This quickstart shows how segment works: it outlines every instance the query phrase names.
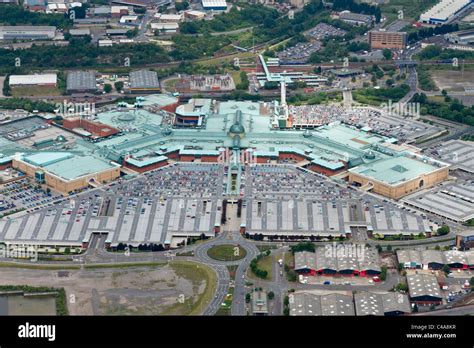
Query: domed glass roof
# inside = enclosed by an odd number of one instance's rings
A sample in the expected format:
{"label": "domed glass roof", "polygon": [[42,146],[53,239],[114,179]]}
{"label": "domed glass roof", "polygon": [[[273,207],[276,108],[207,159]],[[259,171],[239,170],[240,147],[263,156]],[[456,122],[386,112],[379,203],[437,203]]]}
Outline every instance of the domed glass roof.
{"label": "domed glass roof", "polygon": [[230,133],[235,134],[241,134],[245,133],[245,131],[244,127],[240,124],[234,124],[230,127],[229,131]]}

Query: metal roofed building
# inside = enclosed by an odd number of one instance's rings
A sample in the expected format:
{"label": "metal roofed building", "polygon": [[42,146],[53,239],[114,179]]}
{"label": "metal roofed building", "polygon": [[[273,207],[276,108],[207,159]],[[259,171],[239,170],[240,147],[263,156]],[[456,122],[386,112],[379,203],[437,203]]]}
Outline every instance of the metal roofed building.
{"label": "metal roofed building", "polygon": [[13,160],[13,167],[22,171],[39,183],[43,183],[49,186],[53,189],[66,194],[90,186],[97,186],[105,182],[112,181],[120,176],[120,166],[89,155],[84,156],[80,156],[67,152],[41,152],[29,155],[16,155]]}
{"label": "metal roofed building", "polygon": [[54,39],[56,32],[56,26],[0,26],[0,40],[47,40]]}
{"label": "metal roofed building", "polygon": [[433,304],[438,305],[442,303],[442,297],[439,285],[436,276],[429,274],[413,274],[411,275],[407,275],[407,280],[409,291],[410,300],[415,303],[422,305],[429,305]]}
{"label": "metal roofed building", "polygon": [[422,264],[423,269],[440,269],[445,265],[445,261],[444,256],[442,251],[438,250],[429,249],[427,250],[421,250],[420,255],[421,253]]}
{"label": "metal roofed building", "polygon": [[357,13],[353,13],[349,11],[342,11],[339,15],[339,19],[345,22],[350,24],[359,26],[361,25],[366,26],[370,26],[374,23],[375,19],[374,16],[361,14]]}
{"label": "metal roofed building", "polygon": [[439,161],[412,153],[402,153],[402,154],[383,159],[366,164],[361,164],[355,168],[349,169],[349,182],[357,186],[365,187],[366,189],[371,191],[393,199],[399,199],[409,194],[424,188],[429,188],[447,179],[449,172],[449,165]]}
{"label": "metal roofed building", "polygon": [[93,93],[97,91],[96,82],[96,73],[93,71],[71,71],[67,73],[67,85],[66,89],[68,93],[84,93],[88,92]]}
{"label": "metal roofed building", "polygon": [[[315,274],[324,275],[336,275],[336,274],[348,276],[356,275],[361,276],[374,276],[381,273],[381,269],[379,265],[379,259],[377,249],[366,247],[361,245],[363,248],[363,253],[357,247],[352,254],[330,252],[330,254],[326,248],[316,248],[315,255],[316,257]],[[303,257],[301,267],[305,262],[311,264],[312,261],[310,256],[306,256],[306,261]],[[295,257],[295,268],[296,266],[296,255]]]}
{"label": "metal roofed building", "polygon": [[456,247],[461,250],[469,250],[470,248],[474,248],[474,230],[467,230],[465,231],[461,231],[456,234]]}
{"label": "metal roofed building", "polygon": [[448,250],[450,251],[445,251],[444,255],[445,263],[452,269],[468,269],[469,267],[469,263],[468,259],[467,252],[464,252],[456,250]]}
{"label": "metal roofed building", "polygon": [[154,93],[160,91],[160,84],[158,79],[158,75],[156,72],[148,70],[137,70],[139,71],[134,71],[130,73],[130,91],[133,93],[147,93],[145,92]]}
{"label": "metal roofed building", "polygon": [[223,11],[227,9],[227,4],[225,0],[202,0],[202,5],[204,10],[212,10]]}
{"label": "metal roofed building", "polygon": [[295,271],[299,273],[315,275],[316,271],[316,254],[313,252],[304,251],[300,252],[295,252],[294,256],[295,258],[295,268],[294,266]]}
{"label": "metal roofed building", "polygon": [[472,29],[467,29],[469,30],[464,30],[445,34],[444,38],[454,44],[467,45],[474,44],[474,30]]}
{"label": "metal roofed building", "polygon": [[420,253],[418,250],[408,249],[400,249],[396,251],[398,262],[398,263],[403,265],[404,268],[413,269],[421,269],[422,267],[422,261]]}
{"label": "metal roofed building", "polygon": [[57,82],[57,74],[34,74],[32,75],[11,75],[9,78],[9,85],[12,87],[39,86],[56,86]]}
{"label": "metal roofed building", "polygon": [[290,310],[290,316],[355,316],[353,299],[352,296],[336,293],[320,295],[308,292],[296,292],[291,295],[292,297],[289,304]]}
{"label": "metal roofed building", "polygon": [[357,316],[373,316],[396,315],[411,313],[410,303],[407,295],[394,292],[383,293],[365,292],[359,292],[354,295],[354,300]]}
{"label": "metal roofed building", "polygon": [[427,11],[420,15],[420,22],[428,24],[434,24],[438,25],[445,24],[450,22],[458,16],[462,14],[472,6],[473,2],[472,0],[442,0]]}

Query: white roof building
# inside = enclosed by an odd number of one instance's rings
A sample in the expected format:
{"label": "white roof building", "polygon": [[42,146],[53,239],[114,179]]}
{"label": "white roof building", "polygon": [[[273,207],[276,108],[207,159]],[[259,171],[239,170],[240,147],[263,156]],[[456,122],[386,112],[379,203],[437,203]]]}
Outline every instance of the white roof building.
{"label": "white roof building", "polygon": [[227,4],[225,0],[202,0],[202,5],[205,10],[223,10],[227,9]]}
{"label": "white roof building", "polygon": [[11,75],[9,78],[9,86],[16,86],[37,85],[56,85],[57,81],[57,74],[35,74],[33,75]]}
{"label": "white roof building", "polygon": [[179,22],[183,20],[183,14],[168,14],[156,13],[155,16],[155,18],[159,20],[161,22]]}
{"label": "white roof building", "polygon": [[472,0],[441,0],[440,2],[431,8],[420,16],[420,21],[425,23],[436,24],[441,24],[449,22],[452,19],[458,14],[473,4]]}

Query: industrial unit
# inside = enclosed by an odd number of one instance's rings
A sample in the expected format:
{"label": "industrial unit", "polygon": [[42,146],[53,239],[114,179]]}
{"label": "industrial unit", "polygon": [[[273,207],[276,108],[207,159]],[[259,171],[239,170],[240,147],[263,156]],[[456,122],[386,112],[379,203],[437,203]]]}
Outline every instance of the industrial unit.
{"label": "industrial unit", "polygon": [[56,27],[52,26],[0,26],[0,40],[50,40],[55,38],[56,32]]}
{"label": "industrial unit", "polygon": [[442,25],[450,22],[464,12],[470,8],[474,2],[471,0],[442,0],[420,16],[420,22],[427,24]]}

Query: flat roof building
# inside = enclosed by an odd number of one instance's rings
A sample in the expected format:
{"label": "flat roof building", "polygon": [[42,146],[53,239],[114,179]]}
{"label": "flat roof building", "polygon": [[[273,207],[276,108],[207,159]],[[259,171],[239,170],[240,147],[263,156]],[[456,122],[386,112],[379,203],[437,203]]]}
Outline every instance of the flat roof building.
{"label": "flat roof building", "polygon": [[318,294],[307,292],[296,292],[290,295],[289,307],[290,309],[289,316],[355,316],[353,297],[351,296],[337,293],[323,294]]}
{"label": "flat roof building", "polygon": [[469,29],[467,30],[459,31],[445,34],[445,39],[454,44],[467,45],[474,44],[474,31],[473,29]]}
{"label": "flat roof building", "polygon": [[405,49],[407,42],[407,32],[391,32],[380,30],[378,31],[369,31],[369,42],[372,49],[385,49],[383,48],[392,49]]}
{"label": "flat roof building", "polygon": [[93,93],[97,91],[96,82],[96,73],[93,71],[71,71],[67,73],[67,82],[66,91],[69,93]]}
{"label": "flat roof building", "polygon": [[252,311],[253,315],[257,316],[268,315],[268,308],[267,293],[264,291],[254,291],[252,294]]}
{"label": "flat roof building", "polygon": [[158,75],[156,72],[148,70],[137,70],[139,71],[134,71],[130,73],[130,91],[133,93],[155,93],[160,91],[160,84],[158,79]]}
{"label": "flat roof building", "polygon": [[349,169],[349,183],[359,186],[378,194],[394,199],[398,199],[422,189],[431,187],[447,179],[449,174],[449,165],[439,161],[412,153],[401,153],[401,154],[369,163],[360,165],[355,168]]}
{"label": "flat roof building", "polygon": [[91,186],[97,186],[103,183],[114,180],[120,176],[120,166],[97,158],[90,155],[80,156],[67,152],[41,152],[29,155],[16,155],[13,160],[13,168],[20,170],[36,180],[37,184],[45,184],[55,190],[67,194]]}
{"label": "flat roof building", "polygon": [[202,5],[204,10],[210,10],[223,11],[227,9],[227,4],[225,0],[202,0]]}
{"label": "flat roof building", "polygon": [[52,26],[0,26],[0,40],[47,40],[54,39],[56,32],[56,27]]}
{"label": "flat roof building", "polygon": [[429,274],[413,274],[411,275],[407,275],[407,280],[409,291],[410,300],[415,303],[422,305],[438,305],[442,303],[442,297],[439,285],[436,276]]}
{"label": "flat roof building", "polygon": [[10,87],[15,87],[38,86],[57,86],[57,74],[36,74],[32,75],[9,75],[9,83]]}
{"label": "flat roof building", "polygon": [[468,9],[472,6],[473,2],[472,0],[442,0],[422,14],[420,16],[420,22],[428,24],[442,25],[450,22]]}
{"label": "flat roof building", "polygon": [[474,248],[474,229],[460,232],[459,231],[456,235],[456,247],[459,249],[464,250],[468,250],[472,248]]}

